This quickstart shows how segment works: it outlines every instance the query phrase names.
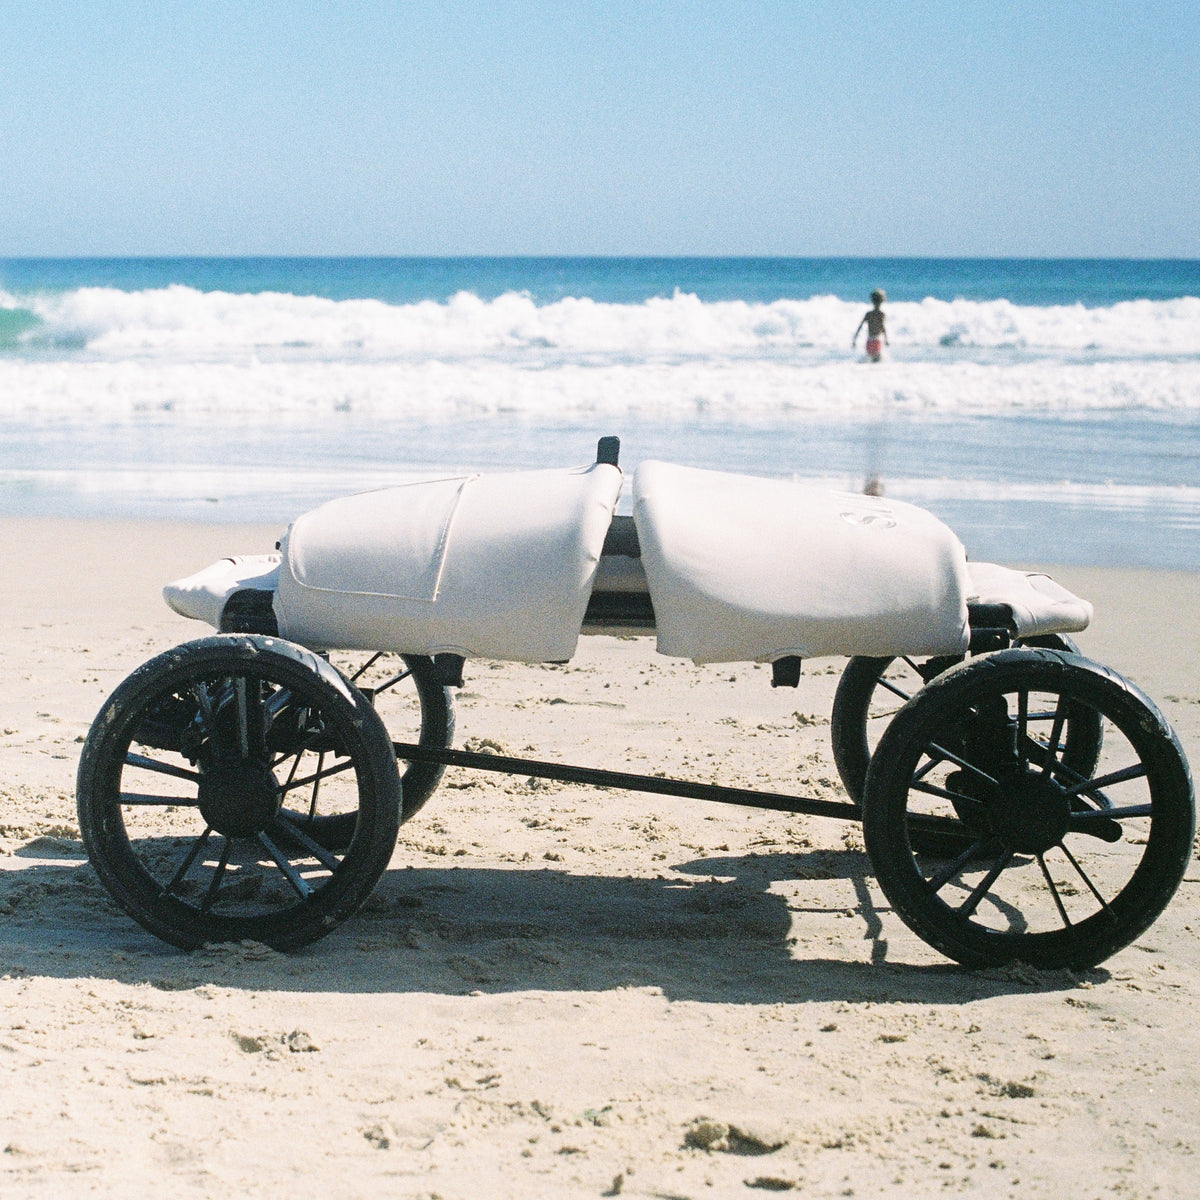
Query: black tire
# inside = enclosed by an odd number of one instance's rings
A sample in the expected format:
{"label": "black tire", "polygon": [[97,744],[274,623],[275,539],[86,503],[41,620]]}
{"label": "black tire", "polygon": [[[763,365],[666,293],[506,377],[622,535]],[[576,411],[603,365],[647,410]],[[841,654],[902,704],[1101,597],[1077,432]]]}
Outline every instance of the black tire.
{"label": "black tire", "polygon": [[[848,796],[860,805],[871,756],[891,717],[925,684],[964,659],[961,655],[919,659],[904,656],[870,657],[851,657],[842,675],[836,691],[831,714],[831,741],[836,767]],[[1068,731],[1068,751],[1072,765],[1085,774],[1095,764],[1100,750],[1098,721],[1087,725],[1077,720]],[[1066,635],[1052,634],[1017,640],[1018,647],[1055,649],[1078,653],[1076,644]]]}
{"label": "black tire", "polygon": [[[388,865],[397,836],[401,803],[400,782],[388,733],[364,696],[326,662],[301,647],[271,637],[226,635],[193,641],[158,656],[130,675],[104,704],[89,733],[78,770],[77,801],[82,838],[96,872],[117,903],[145,928],[170,943],[189,950],[205,942],[252,939],[286,951],[323,937],[361,905]],[[331,851],[317,834],[324,816],[352,826],[345,847]]]}
{"label": "black tire", "polygon": [[[902,920],[929,944],[968,967],[1020,960],[1042,968],[1084,969],[1095,965],[1135,939],[1157,918],[1175,891],[1191,858],[1195,821],[1191,776],[1178,740],[1157,709],[1135,686],[1111,671],[1076,655],[1046,650],[1010,650],[974,659],[937,677],[897,713],[881,740],[868,771],[864,800],[864,838],[880,886]],[[1066,761],[1064,730],[1072,719],[1086,720],[1089,709],[1103,725],[1104,750],[1098,764],[1083,774]],[[953,861],[922,851],[917,831],[947,832],[966,846]]]}

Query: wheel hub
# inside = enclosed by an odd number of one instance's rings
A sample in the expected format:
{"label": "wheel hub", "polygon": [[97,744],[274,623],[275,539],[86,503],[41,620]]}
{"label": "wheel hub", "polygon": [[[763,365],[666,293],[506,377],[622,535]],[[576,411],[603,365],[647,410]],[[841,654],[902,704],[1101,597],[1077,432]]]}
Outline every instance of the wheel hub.
{"label": "wheel hub", "polygon": [[1070,800],[1055,783],[1038,772],[1028,771],[1003,780],[998,790],[985,802],[993,833],[1005,846],[1021,854],[1040,855],[1059,843],[1069,828]]}
{"label": "wheel hub", "polygon": [[231,837],[250,836],[267,828],[274,820],[281,806],[282,799],[274,773],[264,763],[243,760],[236,763],[223,765],[202,772],[199,787],[199,809],[206,822],[219,833]]}

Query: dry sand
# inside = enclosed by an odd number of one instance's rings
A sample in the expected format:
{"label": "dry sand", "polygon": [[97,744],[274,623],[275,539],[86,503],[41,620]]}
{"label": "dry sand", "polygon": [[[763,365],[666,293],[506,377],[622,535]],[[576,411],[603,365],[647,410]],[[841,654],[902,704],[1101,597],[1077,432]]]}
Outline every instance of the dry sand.
{"label": "dry sand", "polygon": [[[219,1195],[458,1197],[735,1196],[773,1190],[827,1196],[1193,1197],[1200,1177],[1199,867],[1193,866],[1173,904],[1144,938],[1084,977],[1019,968],[970,974],[939,958],[885,909],[854,828],[828,821],[454,771],[401,837],[390,869],[364,912],[309,949],[286,957],[253,944],[179,953],[157,941],[112,906],[82,856],[72,784],[81,741],[104,696],[149,655],[207,631],[168,612],[159,586],[226,553],[269,550],[278,529],[12,520],[0,522],[0,976],[0,1196]],[[800,690],[771,690],[766,670],[750,666],[694,668],[655,656],[648,640],[584,639],[577,661],[562,669],[472,663],[458,704],[459,738],[490,737],[510,751],[842,798],[828,747],[828,713],[840,663],[807,663]],[[1200,761],[1200,592],[1195,575],[1064,569],[1055,574],[1098,607],[1083,650],[1140,681],[1175,725],[1193,761]]]}

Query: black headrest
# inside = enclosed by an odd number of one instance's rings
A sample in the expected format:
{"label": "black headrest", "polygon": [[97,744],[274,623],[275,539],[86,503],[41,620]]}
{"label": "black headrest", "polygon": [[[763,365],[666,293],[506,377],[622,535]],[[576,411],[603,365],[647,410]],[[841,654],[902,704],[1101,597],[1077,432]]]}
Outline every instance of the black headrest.
{"label": "black headrest", "polygon": [[616,436],[604,436],[598,440],[596,462],[615,466],[619,466],[620,439]]}

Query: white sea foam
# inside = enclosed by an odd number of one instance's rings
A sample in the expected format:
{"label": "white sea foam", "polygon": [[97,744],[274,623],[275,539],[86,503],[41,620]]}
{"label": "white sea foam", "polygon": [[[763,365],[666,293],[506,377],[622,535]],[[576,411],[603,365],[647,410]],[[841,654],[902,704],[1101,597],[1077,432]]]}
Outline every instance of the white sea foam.
{"label": "white sea foam", "polygon": [[783,423],[806,416],[848,418],[880,414],[1077,413],[1129,410],[1182,413],[1200,411],[1200,360],[1112,360],[1094,363],[1053,362],[1002,364],[912,362],[803,364],[764,359],[541,365],[484,359],[368,362],[316,361],[179,362],[128,358],[116,361],[0,359],[0,418],[26,422],[48,417],[122,419],[149,412],[240,421],[308,421],[348,411],[378,420],[510,415],[534,419],[595,415],[650,420],[720,419]]}
{"label": "white sea foam", "polygon": [[[0,307],[27,307],[44,323],[28,336],[58,344],[86,344],[88,355],[105,360],[145,355],[205,360],[250,354],[347,360],[496,357],[523,361],[597,356],[608,361],[639,361],[666,356],[713,360],[759,356],[807,361],[844,356],[864,306],[827,296],[759,303],[741,301],[705,302],[685,292],[636,304],[615,304],[574,297],[540,305],[526,294],[508,293],[489,301],[463,291],[445,303],[390,304],[371,299],[343,300],[275,293],[233,294],[175,286],[131,292],[93,287],[24,299],[0,294]],[[1007,359],[1052,356],[1129,357],[1200,356],[1200,297],[1161,301],[1137,300],[1105,307],[1016,305],[1008,301],[926,300],[888,305],[888,329],[898,357],[944,359],[998,354]]]}

